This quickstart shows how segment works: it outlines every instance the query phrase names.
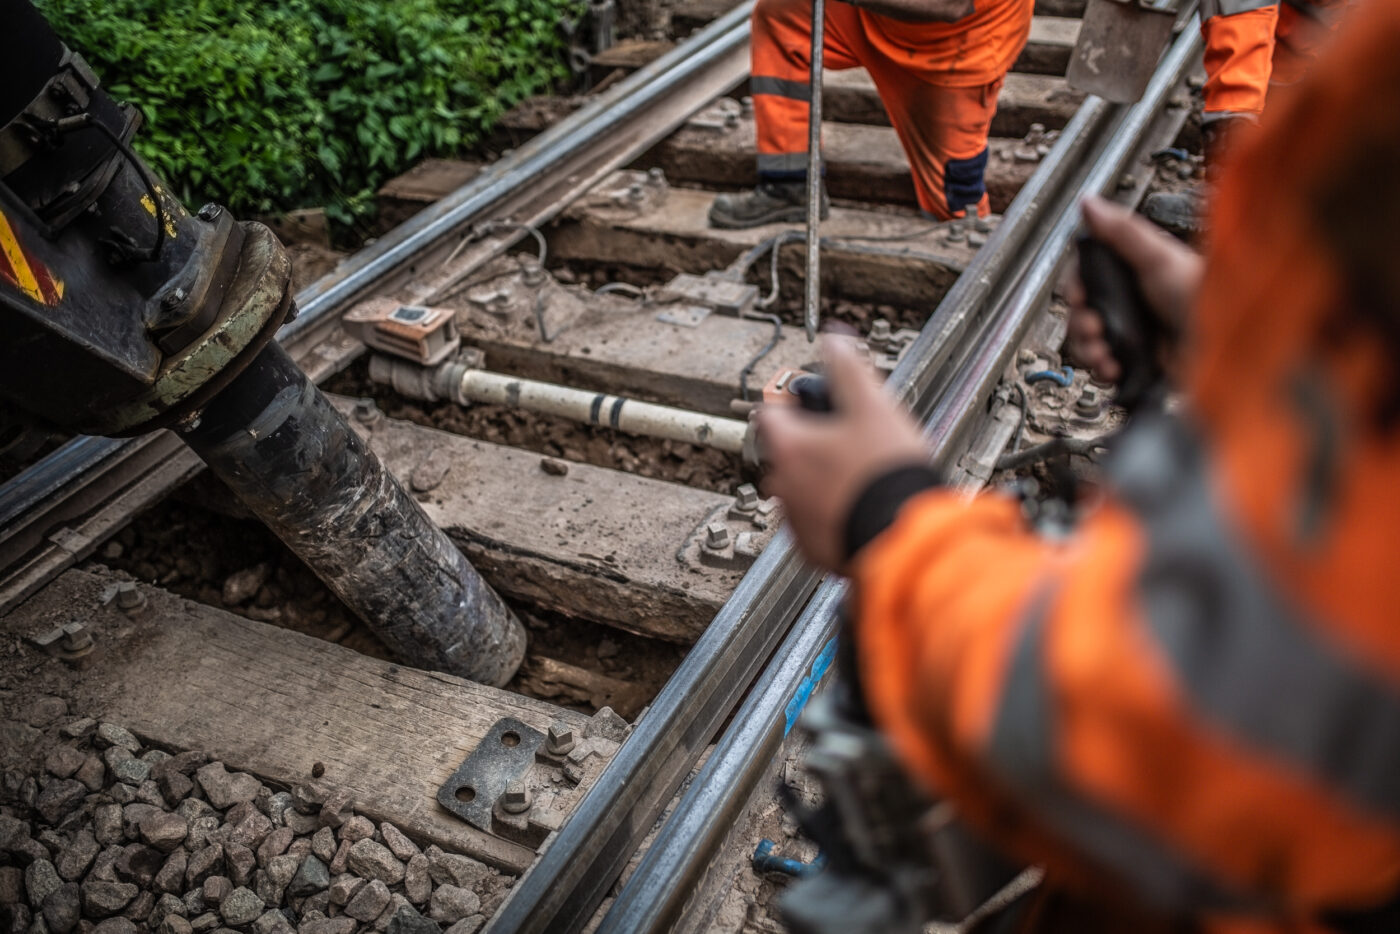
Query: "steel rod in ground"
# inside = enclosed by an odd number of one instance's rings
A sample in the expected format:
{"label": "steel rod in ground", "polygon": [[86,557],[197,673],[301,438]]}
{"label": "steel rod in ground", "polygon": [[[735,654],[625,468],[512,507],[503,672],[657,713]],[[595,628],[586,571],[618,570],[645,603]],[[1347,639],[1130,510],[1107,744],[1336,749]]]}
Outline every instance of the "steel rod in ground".
{"label": "steel rod in ground", "polygon": [[812,0],[811,42],[810,47],[808,138],[806,189],[806,266],[805,273],[804,322],[807,340],[811,342],[815,341],[819,323],[820,309],[820,212],[822,183],[820,150],[822,109],[822,83],[825,27],[824,0]]}

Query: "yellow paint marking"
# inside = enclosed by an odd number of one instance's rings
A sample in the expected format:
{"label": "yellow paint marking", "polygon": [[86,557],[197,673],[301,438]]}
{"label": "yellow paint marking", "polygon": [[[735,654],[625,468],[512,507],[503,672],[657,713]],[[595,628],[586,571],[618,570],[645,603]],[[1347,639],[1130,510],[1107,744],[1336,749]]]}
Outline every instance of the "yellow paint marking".
{"label": "yellow paint marking", "polygon": [[153,216],[156,214],[156,207],[150,196],[147,193],[141,196],[140,201],[141,205]]}
{"label": "yellow paint marking", "polygon": [[47,304],[45,297],[22,251],[12,228],[4,214],[0,212],[0,249],[14,273],[18,287],[33,299],[42,304]]}

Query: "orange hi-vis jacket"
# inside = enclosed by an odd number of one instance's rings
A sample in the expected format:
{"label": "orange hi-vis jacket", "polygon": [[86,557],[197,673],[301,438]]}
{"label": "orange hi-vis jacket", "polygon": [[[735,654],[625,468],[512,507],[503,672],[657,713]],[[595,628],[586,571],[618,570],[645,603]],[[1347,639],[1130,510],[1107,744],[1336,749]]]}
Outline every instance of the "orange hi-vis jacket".
{"label": "orange hi-vis jacket", "polygon": [[[960,214],[966,206],[977,205],[983,214],[988,209],[984,180],[989,130],[1002,80],[1026,42],[1032,18],[1033,0],[976,0],[973,13],[954,23],[912,23],[895,20],[838,0],[825,4],[824,69],[830,71],[863,67],[869,72],[908,158],[919,203],[923,210],[942,220]],[[750,87],[754,102],[760,176],[771,181],[806,176],[810,85],[811,0],[757,0],[752,16],[752,72]]]}
{"label": "orange hi-vis jacket", "polygon": [[1264,109],[1271,86],[1292,85],[1301,78],[1325,37],[1335,28],[1347,0],[1201,0],[1202,30],[1205,43],[1204,62],[1207,79],[1203,90],[1205,122],[1233,116],[1258,117]]}
{"label": "orange hi-vis jacket", "polygon": [[861,681],[873,715],[912,774],[1013,855],[1046,866],[1049,877],[1094,898],[1128,892],[1139,903],[1222,930],[1325,931],[1339,912],[1371,912],[1400,895],[1400,429],[1395,352],[1400,339],[1400,1],[1372,0],[1356,9],[1332,48],[1228,167],[1221,181],[1205,282],[1188,329],[1185,416],[1132,426],[1118,448],[1106,499],[1069,540],[1052,544],[1028,532],[1014,503],[991,495],[969,502],[949,491],[923,490],[902,501],[891,524],[855,553],[856,643]]}

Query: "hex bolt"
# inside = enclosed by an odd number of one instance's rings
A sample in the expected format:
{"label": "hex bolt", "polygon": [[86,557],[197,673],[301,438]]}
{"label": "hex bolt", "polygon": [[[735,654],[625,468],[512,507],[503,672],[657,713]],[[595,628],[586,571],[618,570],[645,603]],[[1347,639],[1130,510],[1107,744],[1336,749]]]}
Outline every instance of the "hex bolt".
{"label": "hex bolt", "polygon": [[204,205],[200,208],[197,214],[199,219],[208,222],[214,221],[221,214],[221,208],[216,204],[211,202]]}
{"label": "hex bolt", "polygon": [[532,260],[526,263],[523,268],[522,275],[522,279],[527,286],[534,287],[541,285],[545,280],[546,276],[543,270],[538,263]]}
{"label": "hex bolt", "polygon": [[736,491],[735,506],[738,510],[748,512],[757,510],[760,500],[757,489],[753,484],[747,483],[740,485]]}
{"label": "hex bolt", "polygon": [[555,721],[548,729],[546,739],[546,750],[550,755],[564,756],[574,748],[575,742],[572,729],[561,721]]}
{"label": "hex bolt", "polygon": [[640,201],[644,198],[645,194],[643,187],[640,183],[632,183],[627,190],[627,197],[631,200],[636,201]]}
{"label": "hex bolt", "polygon": [[730,539],[729,529],[723,522],[712,522],[706,526],[706,547],[715,550],[721,550],[728,546]]}
{"label": "hex bolt", "polygon": [[372,426],[378,422],[383,416],[373,399],[361,398],[355,402],[354,415],[357,421],[365,425]]}
{"label": "hex bolt", "polygon": [[873,341],[883,342],[889,340],[892,333],[891,324],[887,319],[881,318],[877,318],[871,324],[869,335],[869,339]]}
{"label": "hex bolt", "polygon": [[133,581],[124,581],[117,584],[116,599],[117,606],[128,614],[134,613],[142,609],[146,604],[146,598]]}
{"label": "hex bolt", "polygon": [[187,291],[183,288],[177,288],[166,294],[162,299],[162,306],[168,309],[175,308],[184,302],[187,297]]}
{"label": "hex bolt", "polygon": [[1085,385],[1076,402],[1076,408],[1085,413],[1096,413],[1099,406],[1099,394],[1096,388],[1091,385]]}
{"label": "hex bolt", "polygon": [[500,800],[502,810],[510,814],[520,814],[529,810],[532,802],[532,797],[524,782],[516,780],[509,782]]}
{"label": "hex bolt", "polygon": [[1136,176],[1130,173],[1125,173],[1118,179],[1117,186],[1119,190],[1126,190],[1134,188],[1137,184],[1137,180]]}
{"label": "hex bolt", "polygon": [[82,653],[94,646],[91,634],[83,624],[77,623],[71,623],[63,628],[63,648],[70,653]]}
{"label": "hex bolt", "polygon": [[664,170],[658,166],[653,166],[647,170],[648,180],[653,183],[659,185],[665,184],[666,178]]}

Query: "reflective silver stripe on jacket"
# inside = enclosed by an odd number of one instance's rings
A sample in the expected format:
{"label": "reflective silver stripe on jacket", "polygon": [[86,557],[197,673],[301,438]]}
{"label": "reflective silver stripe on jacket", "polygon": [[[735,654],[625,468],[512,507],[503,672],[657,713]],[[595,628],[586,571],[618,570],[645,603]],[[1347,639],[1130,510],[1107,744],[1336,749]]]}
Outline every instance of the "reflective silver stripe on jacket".
{"label": "reflective silver stripe on jacket", "polygon": [[1192,430],[1178,420],[1162,419],[1133,429],[1123,441],[1110,473],[1121,500],[1137,513],[1147,535],[1148,551],[1138,584],[1139,600],[1149,627],[1172,664],[1176,676],[1201,718],[1222,728],[1244,746],[1283,761],[1369,813],[1400,820],[1400,687],[1326,634],[1326,627],[1308,618],[1280,592],[1225,520],[1210,487],[1209,465],[1201,443]]}
{"label": "reflective silver stripe on jacket", "polygon": [[1077,792],[1060,775],[1056,766],[1056,727],[1054,705],[1045,674],[1044,636],[1050,600],[1042,598],[1029,612],[1013,655],[987,755],[998,780],[1016,795],[1041,824],[1062,837],[1083,854],[1131,884],[1139,897],[1162,910],[1192,912],[1207,909],[1239,909],[1247,907],[1240,897],[1224,892],[1181,854],[1173,852],[1156,835]]}
{"label": "reflective silver stripe on jacket", "polygon": [[809,102],[811,98],[809,82],[771,77],[751,76],[749,83],[750,95],[773,95],[805,102]]}
{"label": "reflective silver stripe on jacket", "polygon": [[1220,16],[1229,16],[1278,5],[1279,0],[1201,0],[1200,13],[1203,23],[1213,17]]}

